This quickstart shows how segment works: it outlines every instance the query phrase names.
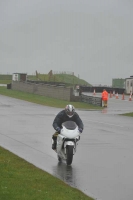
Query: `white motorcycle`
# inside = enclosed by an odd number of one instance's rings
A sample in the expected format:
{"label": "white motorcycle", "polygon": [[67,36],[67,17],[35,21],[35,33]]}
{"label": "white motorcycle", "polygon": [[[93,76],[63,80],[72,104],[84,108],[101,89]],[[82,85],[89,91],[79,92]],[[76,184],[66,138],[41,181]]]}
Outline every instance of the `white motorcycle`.
{"label": "white motorcycle", "polygon": [[78,127],[76,123],[72,121],[67,121],[63,123],[62,124],[62,128],[60,132],[57,137],[57,143],[56,148],[57,156],[60,163],[63,160],[65,160],[67,165],[71,165],[73,159],[73,155],[75,154],[78,142],[80,139],[80,133],[78,129]]}

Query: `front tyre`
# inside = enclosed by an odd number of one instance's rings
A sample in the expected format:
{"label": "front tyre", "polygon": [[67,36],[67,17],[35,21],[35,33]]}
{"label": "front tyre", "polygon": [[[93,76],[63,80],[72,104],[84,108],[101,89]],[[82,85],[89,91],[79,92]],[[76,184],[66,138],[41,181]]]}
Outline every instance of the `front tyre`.
{"label": "front tyre", "polygon": [[69,144],[66,148],[66,158],[67,156],[66,163],[67,165],[71,165],[73,158],[73,146],[69,146]]}

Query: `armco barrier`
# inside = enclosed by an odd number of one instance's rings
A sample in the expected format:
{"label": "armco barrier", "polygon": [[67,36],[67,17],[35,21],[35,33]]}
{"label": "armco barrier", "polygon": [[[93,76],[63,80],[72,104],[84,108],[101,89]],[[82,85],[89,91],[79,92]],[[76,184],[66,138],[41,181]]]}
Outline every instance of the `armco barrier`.
{"label": "armco barrier", "polygon": [[82,93],[81,97],[81,101],[86,103],[95,105],[103,107],[102,106],[102,101],[101,97],[96,97],[84,95]]}

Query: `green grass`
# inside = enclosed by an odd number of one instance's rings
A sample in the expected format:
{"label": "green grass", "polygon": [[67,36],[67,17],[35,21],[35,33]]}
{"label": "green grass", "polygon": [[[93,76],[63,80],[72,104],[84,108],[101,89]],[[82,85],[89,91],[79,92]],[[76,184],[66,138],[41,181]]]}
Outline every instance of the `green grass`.
{"label": "green grass", "polygon": [[0,80],[0,84],[10,84],[11,82],[11,80]]}
{"label": "green grass", "polygon": [[55,74],[50,76],[47,74],[38,74],[37,77],[32,75],[28,75],[27,78],[31,80],[38,80],[45,81],[58,82],[62,82],[66,84],[73,85],[77,84],[81,85],[85,85],[90,86],[90,84],[86,81],[75,76],[76,75],[64,74]]}
{"label": "green grass", "polygon": [[8,151],[0,147],[0,199],[3,200],[69,200],[94,200],[75,188],[73,188],[66,184],[62,181],[57,178],[54,177],[48,173],[42,170],[37,168],[33,165],[29,163]]}
{"label": "green grass", "polygon": [[2,74],[4,75],[0,74],[0,84],[8,84],[12,82],[12,75],[6,75]]}
{"label": "green grass", "polygon": [[120,115],[126,116],[133,117],[133,112],[129,113],[122,114]]}
{"label": "green grass", "polygon": [[27,93],[25,92],[17,91],[9,89],[8,89],[5,87],[0,87],[0,94],[3,95],[19,99],[24,100],[35,103],[47,106],[54,107],[63,108],[68,104],[73,104],[75,108],[86,109],[102,109],[101,107],[90,104],[85,103],[81,102],[72,102],[56,99],[48,97],[38,95],[34,94]]}
{"label": "green grass", "polygon": [[10,80],[11,82],[12,78],[12,75],[4,74],[0,74],[0,81],[3,80]]}
{"label": "green grass", "polygon": [[[27,75],[27,79],[29,80],[38,81],[56,82],[56,83],[61,82],[67,85],[71,85],[72,86],[78,84],[78,85],[82,85],[91,86],[88,82],[75,76],[76,75],[66,74],[55,74],[51,76],[50,76],[47,74],[38,74],[37,76],[35,75]],[[11,83],[12,79],[12,75],[8,75],[0,74],[0,83],[2,84],[6,84]]]}

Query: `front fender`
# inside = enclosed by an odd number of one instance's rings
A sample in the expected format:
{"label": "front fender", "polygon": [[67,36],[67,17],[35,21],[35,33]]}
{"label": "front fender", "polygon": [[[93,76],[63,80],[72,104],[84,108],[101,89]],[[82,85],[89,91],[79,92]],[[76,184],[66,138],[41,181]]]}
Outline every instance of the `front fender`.
{"label": "front fender", "polygon": [[65,141],[64,144],[64,152],[66,155],[66,146],[73,146],[73,149],[75,149],[75,143],[72,141]]}
{"label": "front fender", "polygon": [[65,149],[67,145],[72,146],[76,147],[75,146],[75,143],[72,141],[65,141],[64,143],[64,147]]}

